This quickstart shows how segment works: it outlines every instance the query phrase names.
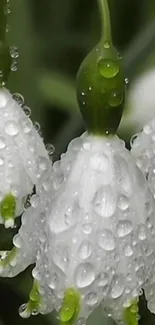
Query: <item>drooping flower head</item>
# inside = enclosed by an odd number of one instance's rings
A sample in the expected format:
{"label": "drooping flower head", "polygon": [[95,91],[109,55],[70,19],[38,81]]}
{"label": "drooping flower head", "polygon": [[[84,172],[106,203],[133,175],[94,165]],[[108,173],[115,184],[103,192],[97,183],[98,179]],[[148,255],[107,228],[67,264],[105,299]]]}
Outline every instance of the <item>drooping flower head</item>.
{"label": "drooping flower head", "polygon": [[108,315],[113,317],[118,324],[138,325],[138,312],[137,301],[143,287],[150,310],[154,311],[155,294],[153,290],[155,286],[154,276],[155,258],[155,233],[154,202],[143,174],[138,168],[130,152],[126,150],[124,143],[117,137],[116,132],[121,119],[125,94],[125,85],[121,59],[112,44],[109,19],[108,5],[106,0],[99,0],[104,19],[104,34],[99,43],[86,58],[79,69],[77,80],[77,98],[88,132],[70,143],[66,153],[62,155],[61,159],[45,170],[36,187],[36,195],[31,198],[31,207],[22,215],[22,225],[18,233],[14,238],[14,249],[10,252],[4,252],[0,265],[1,276],[15,276],[31,263],[37,263],[33,271],[34,283],[28,303],[21,306],[20,311],[21,316],[25,317],[39,313],[45,314],[55,309],[59,312],[60,323],[64,325],[84,324],[88,317],[97,306],[101,304]]}
{"label": "drooping flower head", "polygon": [[[22,213],[24,209],[24,204],[29,194],[30,196],[41,175],[48,167],[50,163],[47,150],[46,150],[42,139],[27,114],[29,115],[30,111],[28,107],[23,105],[24,104],[22,96],[18,94],[12,96],[5,86],[9,76],[10,71],[15,69],[13,58],[18,57],[18,53],[16,47],[8,47],[6,39],[7,18],[8,6],[8,0],[1,0],[0,7],[0,223],[4,223],[5,227],[12,227],[14,224],[14,218]],[[18,98],[18,102],[14,99]]]}

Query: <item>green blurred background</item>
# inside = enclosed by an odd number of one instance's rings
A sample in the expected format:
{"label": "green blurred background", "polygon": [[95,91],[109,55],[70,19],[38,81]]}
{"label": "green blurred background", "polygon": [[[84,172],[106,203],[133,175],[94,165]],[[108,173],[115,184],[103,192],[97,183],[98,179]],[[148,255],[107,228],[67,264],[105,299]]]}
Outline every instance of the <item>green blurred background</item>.
{"label": "green blurred background", "polygon": [[[53,143],[56,148],[54,159],[58,159],[61,153],[65,151],[69,141],[84,132],[84,126],[77,108],[75,87],[77,70],[81,62],[90,49],[97,43],[100,37],[100,19],[96,0],[12,0],[12,12],[9,18],[9,27],[8,38],[10,45],[18,46],[20,54],[18,71],[10,75],[9,86],[11,92],[20,92],[24,97],[27,105],[31,107],[33,120],[39,122],[46,143]],[[112,23],[113,39],[116,46],[124,56],[124,66],[126,75],[129,79],[128,93],[137,77],[141,76],[144,71],[155,69],[155,0],[109,0]],[[18,315],[18,309],[21,304],[27,301],[31,283],[31,267],[17,277],[9,280],[0,278],[0,325],[40,324],[45,325],[58,323],[55,315],[34,316],[27,320],[22,320]],[[0,250],[10,249],[12,244],[12,235],[18,231],[18,224],[16,229],[6,231],[2,226],[0,230]],[[144,298],[141,298],[141,325],[155,325],[155,318],[146,310]],[[130,125],[126,122],[120,126],[119,134],[128,142],[130,135],[137,131],[136,124],[131,121]],[[100,310],[97,310],[89,320],[89,324],[112,324],[112,321],[103,316]],[[134,109],[126,101],[127,114],[124,120],[128,121],[128,116],[134,116]],[[147,106],[148,113],[150,108]],[[139,116],[140,119],[143,112]]]}

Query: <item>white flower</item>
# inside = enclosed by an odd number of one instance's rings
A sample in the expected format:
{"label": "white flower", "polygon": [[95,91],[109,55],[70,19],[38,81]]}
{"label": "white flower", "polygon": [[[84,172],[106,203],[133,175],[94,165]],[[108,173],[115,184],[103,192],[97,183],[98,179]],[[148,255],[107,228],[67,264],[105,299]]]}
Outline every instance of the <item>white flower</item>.
{"label": "white flower", "polygon": [[23,211],[23,207],[24,201],[28,195],[32,193],[34,185],[36,185],[41,174],[47,169],[50,162],[47,151],[44,146],[43,141],[33,125],[31,120],[26,115],[19,104],[14,100],[8,90],[2,87],[0,90],[0,203],[0,209],[1,223],[4,222],[6,227],[13,226],[15,216],[19,216]]}
{"label": "white flower", "polygon": [[151,69],[151,70],[145,72],[137,78],[131,83],[127,97],[126,105],[128,109],[124,111],[124,112],[120,126],[120,130],[122,130],[126,131],[126,128],[130,133],[130,130],[134,131],[135,133],[140,131],[146,123],[147,123],[152,119],[154,115],[155,99],[154,91],[155,77],[155,69]]}
{"label": "white flower", "polygon": [[135,159],[137,165],[145,175],[147,179],[148,183],[148,185],[155,199],[155,119],[152,119],[152,121],[144,126],[142,132],[132,137],[131,142],[131,152]]}
{"label": "white flower", "polygon": [[[25,317],[37,312],[46,313],[55,309],[60,312],[61,323],[73,322],[83,323],[94,309],[101,304],[105,310],[118,322],[123,321],[126,309],[137,299],[143,287],[148,301],[148,307],[155,313],[155,281],[154,277],[155,259],[155,218],[154,214],[155,204],[149,191],[144,177],[136,165],[130,153],[126,150],[123,142],[117,136],[107,137],[99,137],[86,134],[70,143],[66,154],[62,154],[60,162],[54,163],[52,173],[44,173],[42,184],[38,189],[39,197],[35,197],[32,206],[22,216],[22,226],[19,233],[14,240],[16,251],[15,257],[4,258],[1,264],[1,276],[12,276],[17,274],[25,268],[29,263],[36,262],[36,266],[33,270],[35,289],[31,291],[29,304],[21,307],[20,314]],[[39,301],[34,298],[40,294]],[[38,292],[35,297],[34,292]]]}

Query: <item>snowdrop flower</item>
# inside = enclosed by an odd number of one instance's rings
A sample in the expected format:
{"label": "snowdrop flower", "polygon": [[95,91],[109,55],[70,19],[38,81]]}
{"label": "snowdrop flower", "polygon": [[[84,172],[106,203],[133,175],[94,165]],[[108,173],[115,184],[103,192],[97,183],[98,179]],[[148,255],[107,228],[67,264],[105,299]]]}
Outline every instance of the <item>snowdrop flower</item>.
{"label": "snowdrop flower", "polygon": [[[21,106],[12,96],[7,89],[3,87],[0,90],[0,222],[5,224],[5,227],[9,227],[14,225],[14,218],[22,213],[24,208],[23,209],[24,202],[29,194],[31,194],[34,186],[38,183],[39,178],[43,172],[47,169],[50,164],[50,160],[42,139],[33,125],[31,120],[25,113]],[[18,95],[18,100],[20,100],[20,104],[22,104],[22,97]],[[25,106],[27,111],[29,112],[27,107]]]}
{"label": "snowdrop flower", "polygon": [[47,313],[55,309],[59,312],[60,321],[63,325],[74,324],[85,324],[87,318],[97,306],[101,304],[108,315],[113,317],[120,324],[137,324],[138,309],[137,301],[143,287],[145,291],[149,309],[155,312],[155,280],[154,276],[155,260],[155,218],[154,214],[155,204],[147,185],[144,175],[136,165],[135,161],[130,152],[126,150],[124,142],[119,139],[116,134],[122,114],[125,90],[124,77],[120,57],[112,45],[109,17],[108,5],[106,0],[99,0],[105,23],[105,31],[99,44],[95,47],[82,64],[79,71],[77,81],[77,97],[81,111],[87,127],[87,132],[69,144],[67,152],[61,156],[61,160],[54,163],[49,169],[45,168],[36,187],[38,193],[31,198],[31,207],[25,211],[22,217],[22,225],[18,234],[13,238],[14,247],[12,252],[1,252],[0,270],[1,276],[14,276],[23,270],[31,263],[37,263],[33,271],[34,283],[30,294],[28,303],[21,306],[20,315],[25,318],[38,313]]}
{"label": "snowdrop flower", "polygon": [[132,130],[136,133],[142,130],[143,126],[147,123],[152,119],[154,115],[155,99],[154,93],[155,75],[155,69],[150,69],[152,70],[146,71],[141,75],[133,82],[131,84],[127,98],[126,105],[128,107],[128,111],[126,111],[123,115],[122,121],[120,126],[120,130],[124,130],[128,129],[129,131]]}

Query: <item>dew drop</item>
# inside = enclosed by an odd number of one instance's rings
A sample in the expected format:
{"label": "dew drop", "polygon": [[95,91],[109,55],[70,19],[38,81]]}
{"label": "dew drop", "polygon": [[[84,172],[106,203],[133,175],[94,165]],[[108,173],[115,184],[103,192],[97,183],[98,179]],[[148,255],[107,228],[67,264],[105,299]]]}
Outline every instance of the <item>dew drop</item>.
{"label": "dew drop", "polygon": [[24,97],[19,93],[14,93],[12,96],[13,100],[15,100],[21,107],[24,103]]}
{"label": "dew drop", "polygon": [[5,125],[5,129],[4,127],[6,134],[7,134],[11,136],[16,136],[18,134],[19,130],[19,128],[16,122],[14,121],[7,121]]}
{"label": "dew drop", "polygon": [[50,143],[46,145],[46,149],[48,152],[49,156],[52,156],[55,150],[55,147],[51,144]]}
{"label": "dew drop", "polygon": [[109,280],[108,274],[104,272],[103,272],[99,273],[99,274],[97,278],[97,284],[99,287],[103,287],[108,284]]}
{"label": "dew drop", "polygon": [[92,284],[92,283],[95,279],[95,275],[94,266],[90,263],[83,263],[79,265],[78,265],[75,272],[75,279],[76,283],[79,288],[84,288]]}
{"label": "dew drop", "polygon": [[90,242],[86,240],[82,242],[79,248],[79,252],[78,250],[79,255],[81,258],[82,259],[86,259],[91,255],[92,251],[92,246]]}
{"label": "dew drop", "polygon": [[102,248],[107,251],[111,251],[115,249],[115,239],[112,232],[110,230],[106,229],[102,231],[99,231],[98,234],[97,238],[98,242],[98,245]]}
{"label": "dew drop", "polygon": [[98,297],[96,293],[95,292],[92,292],[88,293],[85,297],[85,301],[87,305],[92,306],[96,305],[98,301]]}
{"label": "dew drop", "polygon": [[17,47],[16,46],[12,46],[11,48],[10,46],[10,54],[11,58],[16,59],[19,57],[19,51]]}
{"label": "dew drop", "polygon": [[134,135],[133,135],[130,140],[130,147],[132,148],[134,144],[135,140],[136,140],[139,134],[138,133]]}
{"label": "dew drop", "polygon": [[19,314],[22,318],[23,317],[23,313],[26,311],[27,305],[28,304],[22,304],[19,309]]}
{"label": "dew drop", "polygon": [[127,257],[131,257],[133,254],[133,250],[131,246],[131,245],[128,244],[124,246],[124,255]]}
{"label": "dew drop", "polygon": [[58,284],[58,277],[56,273],[53,273],[50,279],[49,287],[54,290],[55,289],[57,288]]}
{"label": "dew drop", "polygon": [[108,79],[114,78],[119,72],[119,67],[116,61],[108,59],[101,59],[98,64],[98,67],[100,75],[105,78]]}
{"label": "dew drop", "polygon": [[119,199],[118,203],[118,207],[122,210],[124,211],[128,209],[129,205],[128,198],[126,196],[122,195]]}
{"label": "dew drop", "polygon": [[20,121],[21,128],[25,134],[27,134],[31,132],[33,126],[32,121],[28,118],[26,117],[21,120]]}
{"label": "dew drop", "polygon": [[124,288],[124,280],[122,276],[117,275],[116,274],[113,278],[111,286],[112,287],[111,292],[112,299],[113,298],[115,299],[119,297],[123,294]]}
{"label": "dew drop", "polygon": [[30,117],[31,113],[31,109],[27,106],[25,104],[22,108],[26,116]]}
{"label": "dew drop", "polygon": [[12,72],[16,72],[18,68],[18,62],[15,60],[14,59],[11,65],[11,70]]}
{"label": "dew drop", "polygon": [[123,100],[124,97],[122,93],[115,90],[111,92],[110,93],[107,99],[108,106],[109,105],[112,107],[116,107],[122,104]]}
{"label": "dew drop", "polygon": [[92,225],[90,223],[87,223],[83,224],[83,232],[86,234],[90,234],[92,231]]}
{"label": "dew drop", "polygon": [[13,244],[16,246],[14,247],[21,248],[21,238],[18,234],[14,236],[13,239]]}
{"label": "dew drop", "polygon": [[108,41],[105,41],[104,43],[104,47],[105,49],[109,49],[110,47],[110,45]]}
{"label": "dew drop", "polygon": [[125,78],[125,84],[128,85],[129,83],[129,78]]}
{"label": "dew drop", "polygon": [[46,171],[48,167],[49,163],[48,159],[42,156],[41,155],[38,159],[38,166],[41,171]]}
{"label": "dew drop", "polygon": [[117,228],[117,232],[118,236],[119,237],[121,238],[126,236],[130,234],[132,232],[133,228],[132,222],[128,220],[121,220],[123,221],[119,221]]}
{"label": "dew drop", "polygon": [[38,122],[34,122],[34,127],[37,132],[41,131],[40,130],[40,124]]}
{"label": "dew drop", "polygon": [[138,233],[138,238],[141,240],[145,240],[147,238],[147,234],[145,224],[144,226],[143,224],[139,226]]}
{"label": "dew drop", "polygon": [[94,208],[94,211],[103,217],[108,218],[114,215],[116,208],[116,199],[115,194],[111,186],[107,185],[107,186],[102,187],[97,191],[95,195],[92,203]]}

